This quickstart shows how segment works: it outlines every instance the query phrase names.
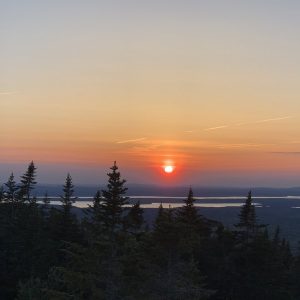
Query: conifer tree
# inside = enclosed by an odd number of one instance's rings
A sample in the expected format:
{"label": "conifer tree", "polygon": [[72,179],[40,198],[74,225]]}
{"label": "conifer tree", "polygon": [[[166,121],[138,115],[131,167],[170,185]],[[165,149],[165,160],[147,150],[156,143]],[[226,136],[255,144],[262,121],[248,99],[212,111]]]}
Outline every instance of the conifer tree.
{"label": "conifer tree", "polygon": [[250,191],[249,190],[248,195],[245,204],[243,205],[239,215],[240,220],[238,224],[235,226],[240,227],[249,227],[254,226],[255,222],[256,224],[256,219],[255,208],[253,204],[252,203],[252,192]]}
{"label": "conifer tree", "polygon": [[4,199],[4,189],[2,185],[1,184],[0,191],[0,204]]}
{"label": "conifer tree", "polygon": [[101,200],[102,198],[101,191],[98,190],[95,195],[93,199],[93,209],[98,210],[101,206]]}
{"label": "conifer tree", "polygon": [[72,178],[70,174],[67,174],[66,180],[63,186],[63,194],[60,198],[61,204],[62,202],[62,207],[58,208],[50,209],[49,220],[49,225],[52,238],[60,241],[77,242],[80,235],[77,218],[72,212],[72,204],[76,201],[77,197],[74,196],[74,186],[72,182]]}
{"label": "conifer tree", "polygon": [[127,189],[124,185],[127,180],[121,179],[121,175],[118,169],[116,162],[114,164],[111,168],[111,172],[107,174],[109,178],[106,190],[102,190],[103,202],[101,206],[103,215],[103,219],[104,225],[109,231],[114,232],[119,230],[123,227],[124,221],[124,215],[125,209],[124,205],[128,203],[129,198],[125,196]]}
{"label": "conifer tree", "polygon": [[267,226],[263,225],[259,225],[257,222],[257,219],[255,210],[255,206],[252,202],[252,194],[250,190],[249,192],[245,203],[242,207],[239,216],[239,223],[235,224],[235,226],[237,229],[237,234],[238,236],[241,240],[246,242],[246,244],[255,238],[255,237],[258,232],[260,228],[264,228]]}
{"label": "conifer tree", "polygon": [[68,173],[66,178],[65,183],[63,187],[63,195],[60,197],[61,199],[62,204],[65,215],[66,214],[70,213],[72,206],[72,204],[76,202],[77,197],[74,197],[74,186],[72,182],[72,178],[70,174]]}
{"label": "conifer tree", "polygon": [[12,172],[8,179],[8,181],[4,184],[5,186],[5,191],[3,195],[3,201],[9,203],[10,208],[10,215],[13,219],[15,216],[18,203],[18,198],[17,196],[19,189],[14,179],[14,175]]}
{"label": "conifer tree", "polygon": [[162,203],[160,203],[154,225],[154,231],[157,231],[159,229],[160,225],[162,222],[164,218],[164,209]]}
{"label": "conifer tree", "polygon": [[98,190],[94,196],[93,199],[93,204],[91,205],[89,205],[89,207],[87,210],[88,214],[91,215],[91,219],[92,223],[96,225],[96,226],[100,226],[102,220],[101,209],[101,202],[102,198],[101,191]]}
{"label": "conifer tree", "polygon": [[31,192],[36,184],[36,180],[35,182],[36,176],[36,168],[33,162],[33,160],[29,165],[25,174],[21,176],[21,180],[20,187],[19,196],[21,200],[29,202],[33,201],[33,202],[37,201],[35,197],[31,198]]}
{"label": "conifer tree", "polygon": [[143,210],[140,206],[140,202],[139,201],[133,205],[130,209],[127,216],[126,215],[125,226],[125,230],[135,235],[139,233],[143,230],[143,226],[145,222],[144,219],[143,215],[144,211]]}
{"label": "conifer tree", "polygon": [[188,223],[198,221],[198,215],[197,210],[194,205],[194,198],[192,188],[190,188],[189,191],[188,196],[184,201],[185,205],[179,208],[176,213],[177,217],[177,220],[184,223]]}
{"label": "conifer tree", "polygon": [[207,228],[207,224],[205,224],[204,219],[200,214],[199,216],[197,209],[194,205],[195,200],[193,194],[192,188],[190,188],[189,191],[187,198],[184,201],[184,205],[176,210],[176,221],[182,225],[180,226],[185,226],[189,230],[196,230],[199,232],[204,230],[206,226]]}
{"label": "conifer tree", "polygon": [[155,220],[153,234],[154,241],[157,246],[157,251],[172,256],[176,254],[176,250],[178,245],[178,227],[175,222],[174,215],[174,211],[170,206],[167,210],[163,208],[162,204],[160,204],[158,214]]}
{"label": "conifer tree", "polygon": [[16,193],[18,190],[19,189],[14,179],[14,175],[12,172],[11,174],[8,179],[8,180],[5,184],[6,190],[4,196],[4,200],[5,202],[9,202],[14,203],[16,200]]}
{"label": "conifer tree", "polygon": [[88,207],[84,212],[87,216],[87,217],[83,219],[83,220],[84,229],[88,230],[85,232],[91,236],[87,237],[92,244],[95,240],[95,239],[99,239],[103,229],[103,217],[101,205],[102,197],[101,192],[98,190],[94,196],[93,199],[93,204]]}
{"label": "conifer tree", "polygon": [[[195,258],[194,255],[201,256],[200,249],[201,242],[209,237],[210,229],[209,220],[208,220],[199,214],[197,209],[194,205],[195,200],[193,194],[192,188],[190,188],[187,198],[184,199],[184,205],[176,210],[175,221],[177,226],[178,238],[178,242],[182,256],[189,260]],[[207,244],[206,242],[201,244]]]}
{"label": "conifer tree", "polygon": [[[189,250],[183,249],[182,244],[184,243],[190,245],[189,239],[196,237],[189,234],[184,238],[183,235],[186,231],[185,222],[192,225],[194,221],[187,221],[186,215],[180,211],[180,219],[185,221],[179,222],[179,217],[174,216],[174,210],[170,208],[164,209],[161,203],[154,225],[153,235],[154,249],[153,255],[154,259],[154,267],[156,271],[152,278],[153,282],[151,284],[152,288],[150,294],[153,299],[207,299],[211,295],[211,291],[205,289],[203,283],[203,279],[200,275],[197,265],[198,263],[191,254]],[[185,200],[187,206],[193,210],[193,201],[192,191],[190,190],[188,199]],[[182,253],[189,253],[188,258],[182,256]],[[185,227],[185,231],[181,231],[181,226]],[[199,217],[196,210],[195,218]],[[194,232],[194,228],[189,230]]]}
{"label": "conifer tree", "polygon": [[120,291],[122,279],[120,276],[121,266],[121,255],[120,250],[123,246],[123,231],[125,219],[125,214],[126,208],[124,207],[128,202],[128,197],[125,196],[127,189],[124,185],[127,181],[122,178],[115,161],[113,165],[110,169],[112,170],[108,174],[108,182],[106,190],[102,190],[101,209],[101,220],[103,236],[102,236],[105,241],[105,245],[102,246],[105,250],[105,257],[106,265],[105,270],[106,276],[104,284],[105,288],[105,299],[119,299],[120,297],[119,291]]}

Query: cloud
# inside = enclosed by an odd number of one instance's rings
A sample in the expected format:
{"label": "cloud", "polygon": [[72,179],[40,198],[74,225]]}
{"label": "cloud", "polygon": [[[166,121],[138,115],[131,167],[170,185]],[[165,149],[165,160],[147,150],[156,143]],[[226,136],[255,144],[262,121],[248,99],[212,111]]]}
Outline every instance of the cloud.
{"label": "cloud", "polygon": [[119,144],[132,143],[136,143],[141,141],[146,140],[146,137],[144,137],[140,138],[127,140],[118,141],[115,143]]}
{"label": "cloud", "polygon": [[261,120],[256,121],[253,123],[263,123],[277,121],[288,119],[292,118],[292,116],[286,116],[282,117],[272,118]]}
{"label": "cloud", "polygon": [[293,118],[293,116],[284,116],[282,117],[278,117],[265,119],[254,121],[242,123],[240,123],[229,125],[225,125],[219,126],[203,129],[205,131],[210,131],[215,130],[232,127],[242,126],[246,125],[257,124],[271,122],[279,121]]}
{"label": "cloud", "polygon": [[275,144],[257,144],[246,143],[242,144],[222,144],[215,146],[218,148],[223,149],[227,149],[244,148],[255,148],[268,146],[272,146]]}
{"label": "cloud", "polygon": [[300,151],[281,151],[276,152],[268,152],[271,154],[288,155],[300,155]]}
{"label": "cloud", "polygon": [[15,91],[1,91],[0,89],[0,96],[5,95],[12,95],[18,93]]}
{"label": "cloud", "polygon": [[221,129],[229,127],[229,125],[223,125],[221,126],[213,127],[204,129],[204,131],[209,131],[214,130]]}

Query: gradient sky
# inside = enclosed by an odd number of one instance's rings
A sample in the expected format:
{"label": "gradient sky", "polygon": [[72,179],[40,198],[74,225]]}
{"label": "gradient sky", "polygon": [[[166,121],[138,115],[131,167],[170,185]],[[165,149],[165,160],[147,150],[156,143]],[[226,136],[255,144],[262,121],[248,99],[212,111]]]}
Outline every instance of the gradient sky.
{"label": "gradient sky", "polygon": [[[38,166],[39,182],[61,183],[69,170],[73,176],[75,183],[95,183],[104,181],[106,171],[116,159],[123,174],[131,183],[189,184],[235,186],[293,186],[300,184],[300,2],[290,0],[240,1],[144,0],[77,1],[5,0],[0,2],[0,182],[4,182],[12,170],[18,174],[24,170],[29,161],[34,160]],[[161,168],[168,159],[177,167],[172,175],[164,175]]]}

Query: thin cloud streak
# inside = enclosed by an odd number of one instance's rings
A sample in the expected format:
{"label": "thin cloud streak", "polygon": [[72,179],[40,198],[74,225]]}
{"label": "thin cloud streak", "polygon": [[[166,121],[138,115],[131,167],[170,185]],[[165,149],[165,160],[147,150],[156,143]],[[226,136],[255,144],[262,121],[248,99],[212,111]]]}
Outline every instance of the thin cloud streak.
{"label": "thin cloud streak", "polygon": [[255,123],[263,123],[277,121],[288,119],[293,118],[292,116],[286,116],[284,117],[272,118],[261,120],[254,122]]}
{"label": "thin cloud streak", "polygon": [[115,143],[120,144],[131,143],[135,143],[146,140],[146,137],[141,138],[126,140],[118,141]]}
{"label": "thin cloud streak", "polygon": [[229,127],[229,125],[224,125],[220,126],[214,127],[204,129],[204,131],[209,131],[221,129]]}
{"label": "thin cloud streak", "polygon": [[300,155],[300,152],[298,151],[285,151],[287,152],[283,151],[280,151],[276,152],[268,152],[271,154],[286,155]]}
{"label": "thin cloud streak", "polygon": [[3,95],[12,95],[18,93],[15,91],[0,91],[0,96]]}
{"label": "thin cloud streak", "polygon": [[[293,118],[293,116],[286,116],[282,117],[271,118],[260,120],[248,122],[242,123],[230,124],[224,125],[203,129],[203,131],[212,131],[220,129],[236,127],[247,125],[265,123],[279,121]],[[183,132],[187,133],[192,133],[195,131],[191,130],[188,130]]]}
{"label": "thin cloud streak", "polygon": [[284,120],[293,118],[293,116],[285,116],[283,117],[270,118],[266,119],[260,120],[250,122],[240,123],[235,124],[234,126],[242,126],[246,125],[257,124],[271,122]]}
{"label": "thin cloud streak", "polygon": [[244,148],[256,148],[268,146],[273,146],[276,144],[256,144],[247,143],[243,144],[224,144],[218,145],[215,147],[222,149],[227,149]]}

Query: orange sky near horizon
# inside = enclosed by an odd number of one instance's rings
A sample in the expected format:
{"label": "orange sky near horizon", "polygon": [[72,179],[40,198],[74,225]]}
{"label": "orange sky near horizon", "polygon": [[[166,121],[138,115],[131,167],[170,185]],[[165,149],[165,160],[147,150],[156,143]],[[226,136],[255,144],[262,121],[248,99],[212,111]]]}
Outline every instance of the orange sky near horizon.
{"label": "orange sky near horizon", "polygon": [[[108,166],[116,159],[129,179],[161,183],[165,176],[162,167],[168,160],[172,160],[176,168],[165,182],[199,183],[221,185],[227,174],[236,178],[241,174],[252,174],[236,184],[265,183],[260,179],[268,173],[278,176],[274,184],[290,185],[297,183],[295,174],[300,173],[300,93],[299,86],[300,70],[299,49],[300,19],[297,12],[300,5],[291,0],[282,3],[278,1],[252,1],[246,5],[232,1],[219,1],[217,5],[203,1],[125,1],[93,1],[81,2],[55,1],[51,4],[31,0],[17,5],[13,2],[0,4],[0,21],[3,44],[0,59],[0,167],[0,181],[14,164],[25,166],[32,159],[38,164],[52,166],[50,176],[43,171],[42,181],[52,181],[56,174],[62,175],[61,167],[65,165],[66,172],[71,164],[82,170],[94,169],[98,166]],[[78,182],[89,182],[89,177],[78,172]],[[210,173],[208,182],[205,178],[205,172]],[[280,173],[289,175],[280,180]]]}

